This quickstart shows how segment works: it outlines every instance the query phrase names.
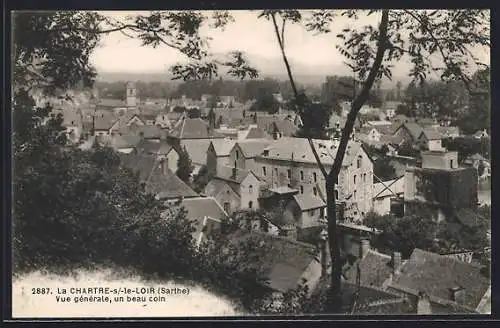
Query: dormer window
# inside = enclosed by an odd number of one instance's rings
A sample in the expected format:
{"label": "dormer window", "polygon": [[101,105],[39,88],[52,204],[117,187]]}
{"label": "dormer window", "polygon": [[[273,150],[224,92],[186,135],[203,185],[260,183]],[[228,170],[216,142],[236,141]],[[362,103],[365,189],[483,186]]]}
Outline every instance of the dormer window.
{"label": "dormer window", "polygon": [[361,156],[358,156],[357,161],[357,167],[358,169],[361,168],[361,164],[362,158]]}

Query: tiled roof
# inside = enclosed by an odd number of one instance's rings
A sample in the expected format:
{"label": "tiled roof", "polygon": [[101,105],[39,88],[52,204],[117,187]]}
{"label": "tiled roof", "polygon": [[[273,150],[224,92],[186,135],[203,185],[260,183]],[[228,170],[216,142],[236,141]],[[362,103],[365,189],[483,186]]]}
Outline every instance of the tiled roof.
{"label": "tiled roof", "polygon": [[383,283],[391,276],[392,270],[392,264],[391,257],[387,255],[379,253],[370,249],[363,259],[358,259],[351,268],[350,268],[345,272],[345,276],[348,281],[355,284],[357,280],[357,266],[359,263],[360,271],[360,280],[362,285],[371,286],[382,287]]}
{"label": "tiled roof", "polygon": [[112,126],[115,123],[116,119],[113,113],[108,111],[98,111],[100,112],[96,112],[95,120],[95,124],[94,126],[96,130],[109,130]]}
{"label": "tiled roof", "polygon": [[163,171],[160,162],[153,157],[149,156],[131,154],[121,155],[120,156],[122,164],[136,172],[138,172],[141,182],[145,183],[145,191],[157,196],[161,199],[168,198],[191,197],[198,196],[195,192],[172,172],[169,170]]}
{"label": "tiled roof", "polygon": [[379,314],[383,315],[406,314],[416,314],[416,308],[407,300],[391,292],[373,286],[359,285],[359,294],[356,299],[356,305],[352,313],[352,307],[357,287],[354,283],[344,281],[342,284],[342,301],[344,313],[352,314]]}
{"label": "tiled roof", "polygon": [[205,165],[207,160],[207,151],[211,141],[210,139],[184,139],[181,143],[181,147],[185,147],[193,164],[201,165]]}
{"label": "tiled roof", "polygon": [[157,164],[152,173],[150,180],[146,186],[146,190],[151,193],[155,195],[160,199],[175,199],[181,197],[187,198],[191,197],[195,197],[199,196],[195,191],[184,182],[173,172],[168,170],[162,173],[161,164],[157,162]]}
{"label": "tiled roof", "polygon": [[260,139],[256,140],[252,139],[248,139],[246,140],[240,141],[236,142],[236,143],[242,151],[245,158],[253,158],[258,155],[261,154],[263,149],[267,146],[273,142],[270,140]]}
{"label": "tiled roof", "polygon": [[233,177],[234,168],[227,166],[222,166],[217,168],[217,178],[218,178],[235,182],[239,184],[250,174],[253,174],[249,171],[238,169],[236,169],[235,174],[236,172],[236,176]]}
{"label": "tiled roof", "polygon": [[126,112],[122,115],[117,116],[114,124],[115,126],[114,130],[120,130],[126,128],[127,128],[127,124],[136,116],[133,112]]}
{"label": "tiled roof", "polygon": [[137,145],[137,149],[142,152],[146,154],[157,155],[159,150],[162,145],[169,145],[165,143],[167,142],[162,141],[158,142],[152,141],[146,139],[142,139]]}
{"label": "tiled roof", "polygon": [[124,135],[114,134],[110,139],[110,144],[113,148],[117,149],[124,148],[131,148],[135,147],[139,144],[140,140],[140,137],[135,135]]}
{"label": "tiled roof", "polygon": [[294,241],[287,238],[257,232],[247,233],[240,230],[235,233],[231,238],[234,243],[245,242],[251,240],[264,243],[263,245],[267,250],[264,256],[255,257],[249,254],[248,259],[254,259],[255,262],[249,264],[263,269],[269,280],[269,287],[276,291],[285,292],[290,289],[294,288],[301,282],[300,279],[310,264],[316,260],[317,254],[316,248],[311,245]]}
{"label": "tiled roof", "polygon": [[[205,193],[207,196],[211,196],[215,197],[223,188],[227,186],[229,188],[239,197],[239,185],[235,183],[230,182],[224,179],[221,179],[217,177],[214,177],[210,180],[209,185],[210,183],[210,188],[214,188],[212,192],[207,192],[208,188],[205,188]],[[207,186],[208,187],[208,183]]]}
{"label": "tiled roof", "polygon": [[63,119],[62,126],[67,127],[79,126],[82,122],[82,116],[75,110],[73,110],[69,109],[71,110],[67,110],[57,111],[57,113],[63,114]]}
{"label": "tiled roof", "polygon": [[224,137],[210,129],[208,123],[199,118],[190,119],[186,118],[177,126],[171,131],[170,136],[180,139],[198,139],[219,138]]}
{"label": "tiled roof", "polygon": [[255,139],[268,138],[270,137],[268,133],[263,129],[260,127],[253,127],[249,129],[249,133],[247,134],[246,139]]}
{"label": "tiled roof", "polygon": [[160,126],[152,125],[143,125],[139,127],[139,133],[143,133],[142,134],[145,139],[165,139],[166,135],[166,131],[159,127]]}
{"label": "tiled roof", "polygon": [[139,173],[139,177],[141,182],[146,182],[148,179],[152,171],[156,161],[154,157],[148,156],[144,156],[132,154],[120,154],[121,164],[129,168],[133,171]]}
{"label": "tiled roof", "polygon": [[440,132],[435,128],[429,127],[427,127],[423,129],[422,133],[426,138],[428,140],[441,140],[442,136]]}
{"label": "tiled roof", "polygon": [[[294,162],[317,163],[307,138],[289,138],[285,137],[272,141],[266,149],[268,152],[268,156],[261,155],[258,157],[290,161],[293,159]],[[328,165],[332,165],[336,154],[337,148],[336,148],[333,140],[322,140],[314,139],[313,142],[323,164]],[[356,155],[358,155],[361,148],[361,143],[350,140],[344,158],[343,165],[345,166],[350,164]]]}
{"label": "tiled roof", "polygon": [[423,129],[419,124],[415,123],[403,123],[400,128],[406,128],[414,140],[417,140],[421,133],[422,133]]}
{"label": "tiled roof", "polygon": [[280,132],[282,136],[290,137],[294,135],[298,130],[299,128],[295,126],[293,122],[287,119],[283,120],[279,120],[273,123],[275,128],[276,129]]}
{"label": "tiled roof", "polygon": [[200,222],[206,215],[214,219],[222,220],[228,217],[228,215],[216,200],[212,197],[197,197],[193,198],[188,198],[183,200],[181,204],[187,211],[187,218],[202,223]]}
{"label": "tiled roof", "polygon": [[481,272],[481,268],[471,264],[449,257],[443,256],[418,249],[415,249],[412,254],[409,260],[404,263],[400,269],[400,273],[394,277],[390,285],[392,287],[397,285],[424,292],[428,295],[432,296],[445,300],[450,300],[450,289],[459,287],[463,288],[464,295],[463,300],[457,300],[458,304],[472,308],[476,308],[487,290],[491,283]]}
{"label": "tiled roof", "polygon": [[319,197],[311,194],[301,194],[299,195],[293,195],[294,199],[302,211],[324,207],[326,206],[325,202]]}
{"label": "tiled roof", "polygon": [[211,141],[211,142],[214,148],[215,152],[217,156],[229,156],[231,150],[235,143],[236,142],[232,140],[220,139],[215,139]]}

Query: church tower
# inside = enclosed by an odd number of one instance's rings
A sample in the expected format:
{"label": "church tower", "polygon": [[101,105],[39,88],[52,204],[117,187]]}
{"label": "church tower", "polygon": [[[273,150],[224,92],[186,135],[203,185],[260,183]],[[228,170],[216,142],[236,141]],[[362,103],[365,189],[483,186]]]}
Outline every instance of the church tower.
{"label": "church tower", "polygon": [[134,83],[132,82],[128,82],[126,88],[126,103],[127,107],[136,107],[137,105],[137,90]]}

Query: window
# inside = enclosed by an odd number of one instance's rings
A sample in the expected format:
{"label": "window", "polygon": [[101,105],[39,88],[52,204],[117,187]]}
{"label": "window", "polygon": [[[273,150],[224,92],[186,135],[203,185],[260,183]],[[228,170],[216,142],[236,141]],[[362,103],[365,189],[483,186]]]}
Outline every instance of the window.
{"label": "window", "polygon": [[315,187],[313,187],[313,193],[316,197],[317,193],[317,188]]}
{"label": "window", "polygon": [[300,186],[300,193],[303,194],[304,193],[304,189],[303,186]]}
{"label": "window", "polygon": [[228,202],[226,202],[223,204],[223,208],[225,212],[229,212],[230,208],[230,203]]}
{"label": "window", "polygon": [[236,159],[239,159],[239,152],[240,151],[236,150],[235,155],[236,155]]}
{"label": "window", "polygon": [[274,169],[275,173],[275,176],[278,177],[278,168],[276,168]]}
{"label": "window", "polygon": [[366,182],[366,173],[364,173],[363,176],[363,182]]}
{"label": "window", "polygon": [[300,178],[302,182],[304,179],[304,172],[302,171],[300,171]]}
{"label": "window", "polygon": [[339,200],[339,194],[337,190],[334,191],[335,199],[338,200]]}
{"label": "window", "polygon": [[249,187],[249,193],[252,194],[253,192],[253,187],[251,184]]}
{"label": "window", "polygon": [[314,182],[317,182],[317,176],[316,172],[313,172],[313,176]]}
{"label": "window", "polygon": [[310,211],[310,215],[313,216],[314,216],[316,212],[315,209],[313,209]]}
{"label": "window", "polygon": [[450,168],[453,168],[453,159],[451,159],[450,162]]}
{"label": "window", "polygon": [[356,184],[356,180],[357,176],[355,174],[353,178],[353,183]]}
{"label": "window", "polygon": [[360,168],[361,166],[362,157],[360,156],[358,156],[357,163],[357,168]]}
{"label": "window", "polygon": [[263,176],[266,176],[266,167],[264,166],[263,165],[262,170]]}
{"label": "window", "polygon": [[353,193],[353,198],[356,198],[357,194],[357,192],[355,189]]}
{"label": "window", "polygon": [[291,179],[291,171],[289,168],[287,171],[287,175],[288,179]]}
{"label": "window", "polygon": [[253,202],[251,201],[249,201],[248,206],[249,209],[252,209],[253,205]]}

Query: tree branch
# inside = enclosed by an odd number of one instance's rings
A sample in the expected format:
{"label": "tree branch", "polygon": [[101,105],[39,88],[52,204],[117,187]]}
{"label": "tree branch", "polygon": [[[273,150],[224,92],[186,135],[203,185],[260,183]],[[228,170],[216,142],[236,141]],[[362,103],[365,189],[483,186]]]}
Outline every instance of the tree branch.
{"label": "tree branch", "polygon": [[387,38],[389,10],[383,10],[381,20],[379,27],[379,35],[377,53],[372,67],[360,93],[353,102],[342,133],[340,142],[332,168],[328,176],[330,183],[337,183],[338,175],[341,169],[347,146],[349,140],[353,130],[355,121],[360,109],[367,99],[368,99],[370,90],[374,83],[382,63],[385,52],[388,48],[388,42]]}
{"label": "tree branch", "polygon": [[[297,105],[298,106],[304,106],[306,105],[304,97],[301,97],[298,92],[288,60],[286,54],[284,46],[283,35],[284,35],[285,19],[284,19],[282,27],[281,38],[280,35],[279,29],[274,12],[271,16],[275,30],[276,37],[277,37],[280,48],[287,72]],[[307,139],[317,163],[325,179],[327,178],[328,174],[325,167],[321,161],[313,142],[311,138],[308,137]]]}
{"label": "tree branch", "polygon": [[283,22],[281,30],[281,38],[283,49],[285,46],[285,40],[284,36],[285,28],[286,19],[284,18],[283,17]]}
{"label": "tree branch", "polygon": [[[444,61],[445,65],[449,68],[454,65],[453,61],[447,56],[445,54],[444,50],[439,41],[434,34],[431,28],[428,27],[422,20],[422,18],[408,10],[404,10],[405,14],[406,13],[416,20],[420,25],[422,27],[426,30],[432,40],[436,45]],[[461,71],[458,77],[464,84],[470,95],[486,94],[486,93],[475,91],[471,89],[469,82]]]}

